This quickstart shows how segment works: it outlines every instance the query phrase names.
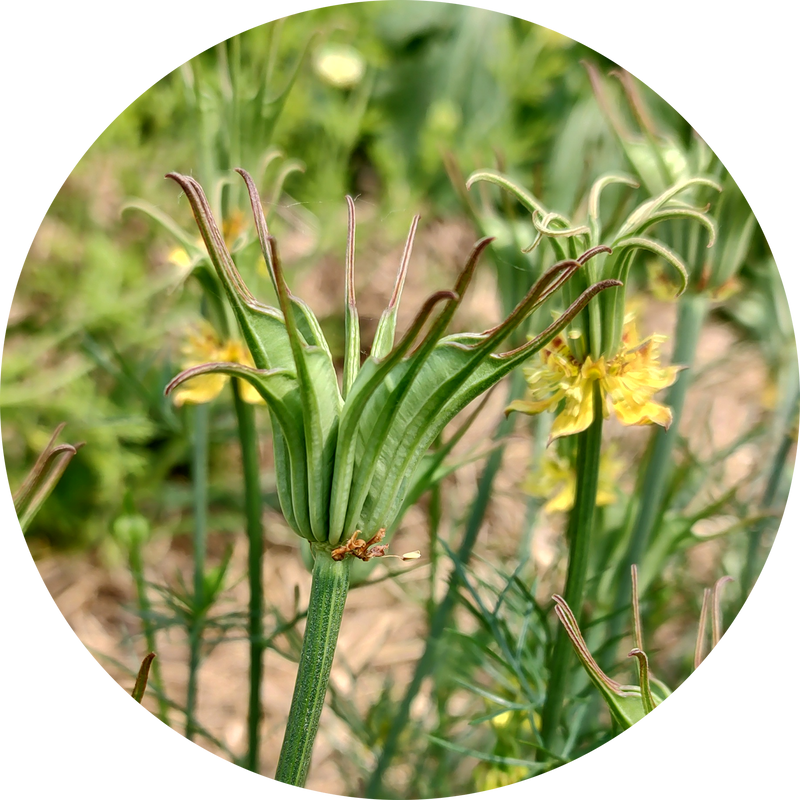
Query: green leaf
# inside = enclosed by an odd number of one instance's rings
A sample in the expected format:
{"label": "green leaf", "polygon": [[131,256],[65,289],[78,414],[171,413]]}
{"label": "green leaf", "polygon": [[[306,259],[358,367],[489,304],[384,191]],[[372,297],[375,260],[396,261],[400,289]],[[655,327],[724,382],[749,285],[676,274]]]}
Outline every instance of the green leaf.
{"label": "green leaf", "polygon": [[564,627],[576,653],[589,678],[600,692],[615,720],[623,729],[627,729],[644,717],[646,713],[643,704],[641,691],[638,687],[622,685],[608,677],[599,666],[589,651],[574,615],[564,599],[558,595],[553,595],[556,606],[556,614]]}
{"label": "green leaf", "polygon": [[179,184],[186,194],[191,206],[211,261],[224,288],[256,367],[267,370],[292,367],[292,355],[287,331],[281,313],[275,309],[259,304],[247,288],[226,248],[222,237],[202,188],[192,177],[170,172],[167,176]]}
{"label": "green leaf", "polygon": [[74,445],[66,444],[56,446],[55,441],[66,424],[62,422],[55,430],[45,448],[13,497],[15,509],[23,532],[25,532],[47,498],[55,487],[69,463],[83,444]]}
{"label": "green leaf", "polygon": [[695,176],[675,184],[656,197],[645,201],[631,213],[617,234],[618,239],[628,235],[639,228],[649,218],[664,207],[673,198],[680,193],[694,186],[708,186],[720,192],[722,188],[717,182],[710,178],[702,176]]}
{"label": "green leaf", "polygon": [[395,335],[397,314],[410,260],[414,240],[420,218],[417,214],[412,221],[391,298],[379,321],[370,354],[374,358],[379,360],[385,357],[393,348]]}
{"label": "green leaf", "polygon": [[[280,440],[285,446],[280,452],[282,469],[277,469],[279,498],[282,510],[290,526],[303,537],[313,539],[309,516],[307,455],[299,383],[294,372],[286,369],[272,370],[260,370],[237,363],[210,363],[190,368],[176,376],[164,390],[167,395],[184,382],[199,375],[219,373],[248,381],[259,393],[269,407],[273,421],[273,435],[277,442],[280,432]],[[279,452],[276,447],[276,461]],[[285,475],[286,481],[280,480]]]}
{"label": "green leaf", "polygon": [[688,283],[688,273],[682,259],[666,245],[656,240],[645,237],[635,236],[618,240],[615,244],[614,252],[617,258],[615,263],[620,265],[614,276],[623,281],[627,278],[627,273],[630,267],[630,260],[622,259],[632,251],[638,249],[646,250],[661,257],[677,270],[681,279],[679,291],[676,296],[680,296],[685,290]]}
{"label": "green leaf", "polygon": [[[410,394],[409,402],[413,408],[425,379],[420,373],[453,317],[473,276],[480,255],[491,240],[487,238],[477,242],[455,285],[452,298],[448,300],[423,340],[409,358],[394,369],[389,382],[385,381],[381,388],[385,391],[373,393],[359,420],[364,448],[354,477],[345,525],[345,532],[354,531],[376,472],[382,451],[389,454],[383,463],[387,466],[393,461],[390,450],[384,451],[391,432],[401,431],[408,416],[405,412],[409,405],[403,401]],[[441,373],[433,379],[440,383],[447,373]],[[416,463],[402,476],[407,480]],[[378,525],[384,529],[389,526],[392,519]],[[375,532],[366,526],[364,533],[371,535]]]}
{"label": "green leaf", "polygon": [[542,216],[546,215],[546,211],[542,203],[526,190],[518,184],[500,172],[493,170],[479,170],[471,174],[466,182],[467,189],[470,189],[476,182],[483,181],[495,184],[507,190],[532,213],[537,212]]}
{"label": "green leaf", "polygon": [[353,200],[348,194],[347,198],[348,210],[348,234],[346,258],[345,285],[345,349],[342,385],[342,397],[346,398],[355,379],[360,366],[360,334],[359,321],[355,295],[355,206]]}
{"label": "green leaf", "polygon": [[394,350],[381,362],[371,357],[364,363],[344,404],[341,415],[332,480],[330,519],[330,543],[338,544],[345,530],[345,517],[348,505],[358,442],[356,431],[362,420],[366,404],[411,347],[437,304],[442,301],[455,299],[454,293],[447,291],[437,293],[428,298],[406,334]]}

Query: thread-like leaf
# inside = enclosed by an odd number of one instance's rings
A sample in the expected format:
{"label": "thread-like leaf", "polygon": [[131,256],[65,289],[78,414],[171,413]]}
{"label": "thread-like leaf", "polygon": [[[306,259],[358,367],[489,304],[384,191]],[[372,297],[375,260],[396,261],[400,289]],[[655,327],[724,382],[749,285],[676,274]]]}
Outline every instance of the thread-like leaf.
{"label": "thread-like leaf", "polygon": [[505,189],[517,198],[531,213],[536,212],[543,216],[547,213],[542,203],[529,192],[505,175],[495,170],[479,170],[471,174],[468,179],[466,185],[468,190],[477,182],[482,181],[492,183]]}
{"label": "thread-like leaf", "polygon": [[354,382],[360,366],[360,336],[359,321],[355,295],[355,234],[356,230],[355,215],[355,206],[353,200],[348,194],[347,198],[348,210],[348,232],[345,265],[345,348],[342,387],[342,397],[346,398]]}
{"label": "thread-like leaf", "polygon": [[394,344],[397,314],[407,273],[414,241],[420,217],[417,215],[413,218],[404,249],[391,298],[379,321],[370,353],[373,358],[380,359],[386,356],[391,350]]}
{"label": "thread-like leaf", "polygon": [[681,258],[665,244],[650,238],[637,236],[623,239],[616,242],[614,249],[618,259],[617,263],[620,267],[614,276],[624,282],[630,267],[630,261],[623,258],[636,249],[643,249],[661,257],[677,270],[680,276],[680,288],[675,296],[680,296],[685,290],[688,283],[688,272]]}

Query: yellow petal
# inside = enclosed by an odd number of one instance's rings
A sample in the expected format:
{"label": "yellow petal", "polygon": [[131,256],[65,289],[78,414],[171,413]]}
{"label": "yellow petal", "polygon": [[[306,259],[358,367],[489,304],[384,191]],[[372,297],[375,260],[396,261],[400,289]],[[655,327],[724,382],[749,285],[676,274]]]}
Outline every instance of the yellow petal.
{"label": "yellow petal", "polygon": [[581,432],[587,429],[592,423],[594,414],[593,403],[593,381],[587,381],[571,389],[567,395],[566,403],[564,409],[555,419],[551,432],[549,443],[560,437]]}
{"label": "yellow petal", "polygon": [[657,424],[668,429],[672,421],[672,413],[669,408],[653,401],[641,403],[633,403],[626,398],[622,398],[618,401],[612,403],[615,413],[622,424],[630,426],[637,425]]}
{"label": "yellow petal", "polygon": [[240,395],[244,401],[250,404],[265,404],[265,401],[255,388],[249,382],[237,378]]}
{"label": "yellow petal", "polygon": [[516,400],[509,404],[505,411],[506,415],[515,411],[531,415],[537,414],[548,410],[557,402],[552,399],[541,400],[543,401],[521,400]]}
{"label": "yellow petal", "polygon": [[207,320],[203,320],[198,324],[193,326],[182,348],[184,369],[210,362],[228,360],[223,356],[224,350],[212,325]]}
{"label": "yellow petal", "polygon": [[544,509],[545,513],[564,512],[568,511],[574,506],[575,492],[575,480],[573,476],[572,482],[565,485],[549,502],[545,504]]}
{"label": "yellow petal", "polygon": [[177,407],[187,403],[194,404],[201,404],[210,402],[219,395],[228,380],[227,376],[220,374],[209,374],[195,377],[189,380],[173,393],[173,401]]}
{"label": "yellow petal", "polygon": [[666,337],[659,335],[654,335],[632,347],[634,329],[630,327],[627,331],[630,335],[625,342],[626,348],[609,364],[607,373],[601,384],[611,401],[615,413],[622,424],[629,425],[657,424],[668,428],[672,420],[672,414],[669,408],[653,400],[654,394],[674,383],[681,368],[676,366],[662,367],[659,362],[659,347]]}

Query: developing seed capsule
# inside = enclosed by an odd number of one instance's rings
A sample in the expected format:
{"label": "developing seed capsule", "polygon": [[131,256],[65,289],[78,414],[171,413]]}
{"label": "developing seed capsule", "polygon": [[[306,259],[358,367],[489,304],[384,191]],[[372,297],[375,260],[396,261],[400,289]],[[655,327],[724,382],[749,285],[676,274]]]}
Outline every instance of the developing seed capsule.
{"label": "developing seed capsule", "polygon": [[[577,259],[566,259],[546,270],[503,323],[483,333],[446,334],[471,281],[480,257],[491,239],[477,241],[452,290],[437,291],[425,301],[406,333],[395,342],[396,320],[418,221],[414,218],[390,302],[382,315],[369,357],[362,364],[355,293],[355,205],[348,197],[349,222],[345,275],[345,354],[342,380],[338,379],[329,346],[311,309],[288,289],[274,238],[269,235],[260,199],[249,174],[238,169],[246,183],[264,259],[279,301],[279,310],[261,304],[251,294],[237,270],[200,185],[189,176],[169,174],[186,192],[210,257],[238,321],[253,364],[222,361],[190,367],[174,379],[165,390],[169,393],[188,379],[202,375],[221,374],[248,381],[265,401],[271,413],[279,500],[287,523],[301,536],[330,551],[334,559],[347,557],[365,560],[386,555],[386,544],[378,544],[402,512],[414,471],[439,434],[455,415],[541,348],[570,323],[596,294],[621,284],[618,280],[601,281],[589,287],[544,331],[513,351],[499,352],[503,341],[592,257],[610,248],[594,248]],[[409,552],[400,558],[411,560],[419,555]]]}

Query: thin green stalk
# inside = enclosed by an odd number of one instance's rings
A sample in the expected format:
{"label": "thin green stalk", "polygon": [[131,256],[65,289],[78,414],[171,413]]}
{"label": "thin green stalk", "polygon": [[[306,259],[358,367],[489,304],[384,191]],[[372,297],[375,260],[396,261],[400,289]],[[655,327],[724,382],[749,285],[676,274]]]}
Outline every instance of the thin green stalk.
{"label": "thin green stalk", "polygon": [[[773,460],[761,504],[762,510],[768,510],[774,503],[781,484],[789,453],[796,440],[796,429],[794,425],[800,400],[800,393],[796,388],[793,395],[787,406],[784,416],[784,431]],[[760,552],[764,531],[770,522],[770,518],[766,517],[754,525],[748,536],[748,543],[746,559],[743,567],[741,581],[741,604],[745,602],[754,583],[759,569]]]}
{"label": "thin green stalk", "polygon": [[204,584],[206,553],[207,517],[208,459],[209,404],[199,404],[193,408],[192,474],[194,527],[193,538],[193,557],[194,565],[193,588],[193,613],[189,628],[189,663],[186,704],[186,723],[185,736],[192,741],[196,731],[194,718],[197,695],[197,682],[200,663],[203,631],[205,624],[205,588]]}
{"label": "thin green stalk", "polygon": [[[147,593],[141,544],[137,541],[133,541],[129,551],[129,564],[136,588],[138,612],[141,619],[145,643],[149,653],[157,652],[156,648],[155,633],[151,617],[152,608]],[[169,706],[164,693],[164,688],[158,661],[152,663],[150,670],[150,683],[155,690],[158,698],[158,718],[169,726]]]}
{"label": "thin green stalk", "polygon": [[350,579],[350,557],[335,562],[325,547],[311,545],[316,550],[306,625],[293,698],[275,778],[279,781],[300,787],[304,786],[309,769],[313,744],[316,736],[327,689]]}
{"label": "thin green stalk", "polygon": [[[384,776],[394,757],[402,734],[408,724],[411,706],[419,691],[425,678],[433,671],[437,659],[440,643],[457,600],[460,583],[457,569],[453,568],[450,574],[447,591],[432,616],[424,651],[416,666],[414,674],[398,709],[395,714],[381,753],[366,788],[366,797],[377,798],[382,796]],[[463,538],[457,554],[458,560],[463,567],[469,561],[489,504],[495,478],[500,469],[505,448],[501,445],[492,451],[488,458],[478,485],[478,490],[469,512]],[[525,382],[522,373],[518,370],[512,373],[509,403],[524,394]],[[513,430],[514,418],[510,415],[500,423],[494,436],[495,441],[502,441]]]}
{"label": "thin green stalk", "polygon": [[[522,563],[527,562],[530,557],[535,525],[543,502],[540,498],[530,496],[526,505],[525,519],[517,551],[517,560]],[[539,416],[530,417],[529,425],[531,444],[531,464],[537,464],[542,457],[545,449],[545,428]]]}
{"label": "thin green stalk", "polygon": [[[602,397],[599,385],[594,386],[594,418],[589,428],[578,435],[576,469],[576,494],[568,525],[569,560],[564,596],[568,605],[579,620],[581,612],[588,570],[594,524],[603,426]],[[570,671],[572,646],[564,628],[559,626],[548,667],[549,680],[542,718],[542,737],[548,749],[553,750],[553,741],[558,730],[567,681]]]}
{"label": "thin green stalk", "polygon": [[243,401],[238,380],[232,380],[232,385],[242,458],[246,522],[248,541],[248,578],[249,590],[248,635],[250,651],[250,667],[248,713],[248,747],[244,767],[258,773],[259,737],[262,712],[260,694],[263,672],[264,643],[262,562],[263,556],[262,505],[260,482],[259,458],[254,407]]}
{"label": "thin green stalk", "polygon": [[[631,565],[641,563],[660,513],[666,487],[672,472],[672,453],[677,436],[687,391],[692,381],[691,371],[704,321],[708,311],[708,299],[704,294],[684,295],[680,303],[675,335],[675,348],[672,359],[673,364],[687,367],[678,377],[669,392],[666,403],[672,409],[673,421],[668,431],[656,429],[652,435],[647,462],[641,483],[636,493],[640,503],[633,526],[624,560],[618,567],[617,592],[614,603],[614,610],[619,611],[627,606],[630,600],[631,584]],[[609,640],[618,636],[625,616],[617,613],[610,623]]]}

